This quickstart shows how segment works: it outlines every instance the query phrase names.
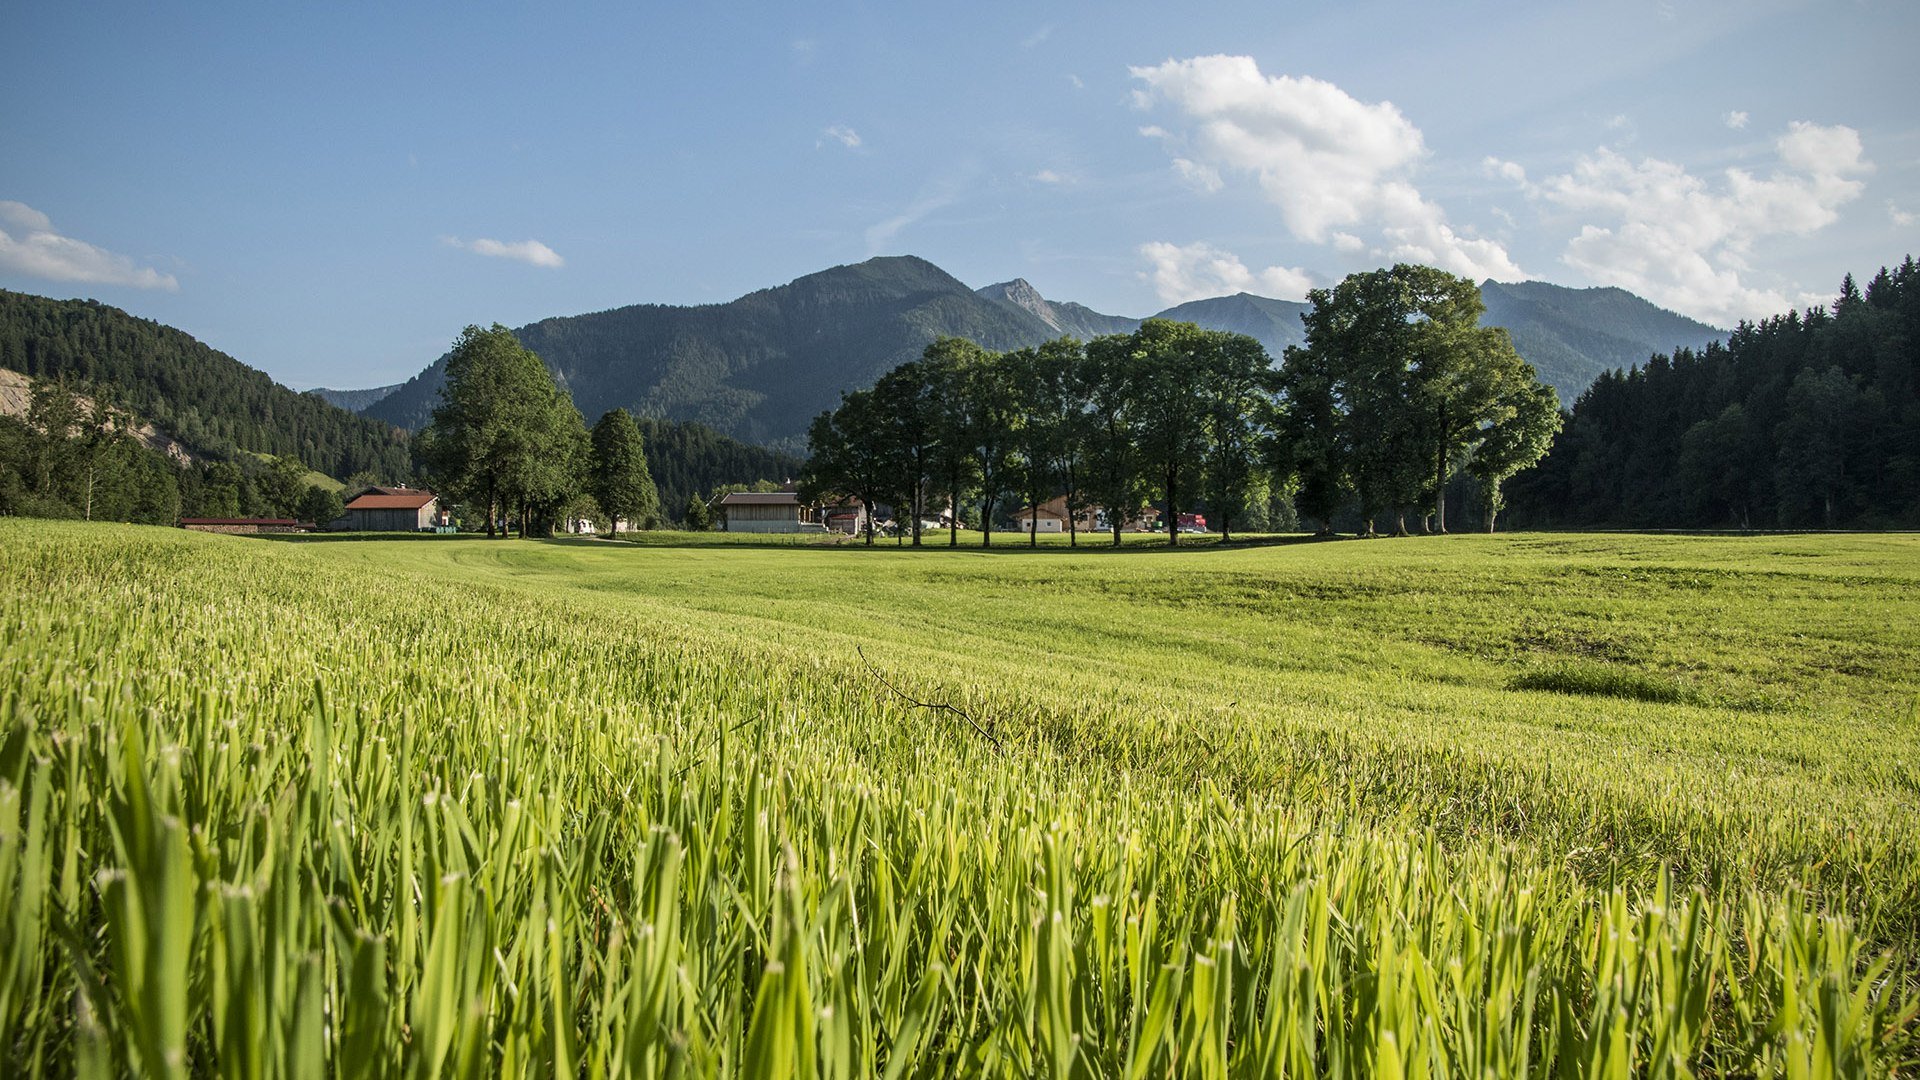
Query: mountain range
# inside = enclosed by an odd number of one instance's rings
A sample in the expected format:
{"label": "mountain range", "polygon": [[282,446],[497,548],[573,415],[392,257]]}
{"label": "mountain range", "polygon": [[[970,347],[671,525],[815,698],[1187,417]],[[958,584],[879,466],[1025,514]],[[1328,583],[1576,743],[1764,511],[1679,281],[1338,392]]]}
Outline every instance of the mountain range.
{"label": "mountain range", "polygon": [[[1068,334],[1083,338],[1132,331],[1142,319],[1104,314],[1077,303],[1049,299],[1021,278],[974,290],[935,265],[914,256],[888,256],[821,271],[726,303],[693,306],[637,305],[589,314],[545,319],[514,330],[517,337],[546,362],[589,420],[615,406],[641,415],[696,422],[748,442],[797,451],[810,418],[948,334],[1003,351]],[[1485,324],[1508,327],[1517,348],[1569,404],[1601,372],[1643,363],[1652,355],[1724,338],[1725,332],[1668,311],[1618,288],[1575,289],[1539,282],[1504,284],[1484,283]],[[1300,316],[1309,305],[1242,293],[1182,303],[1157,315],[1256,337],[1278,362],[1287,346],[1305,342]],[[444,379],[444,355],[409,381],[387,391],[324,391],[322,396],[399,427],[418,429],[427,423]]]}

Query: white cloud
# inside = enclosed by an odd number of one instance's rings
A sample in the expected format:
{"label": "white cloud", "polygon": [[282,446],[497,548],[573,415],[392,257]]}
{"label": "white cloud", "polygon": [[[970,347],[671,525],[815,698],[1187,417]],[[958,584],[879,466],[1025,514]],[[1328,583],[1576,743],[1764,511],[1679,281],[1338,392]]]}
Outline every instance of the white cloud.
{"label": "white cloud", "polygon": [[1487,175],[1525,186],[1527,179],[1525,168],[1516,162],[1489,156],[1483,159],[1483,169]]}
{"label": "white cloud", "polygon": [[1726,113],[1723,119],[1726,126],[1733,130],[1741,130],[1747,128],[1750,118],[1746,111],[1734,110]]}
{"label": "white cloud", "polygon": [[531,239],[521,241],[507,242],[484,238],[464,241],[456,237],[444,237],[443,242],[450,246],[484,256],[512,259],[543,268],[561,268],[564,264],[564,259],[544,243]]}
{"label": "white cloud", "polygon": [[1649,158],[1635,162],[1606,147],[1580,159],[1572,171],[1526,187],[1529,193],[1591,218],[1568,244],[1562,260],[1597,281],[1630,289],[1678,311],[1721,324],[1774,313],[1803,299],[1803,292],[1757,287],[1743,279],[1754,241],[1773,235],[1807,235],[1835,222],[1842,206],[1860,196],[1865,184],[1854,177],[1873,171],[1853,128],[1796,122],[1774,143],[1780,166],[1763,178],[1738,167],[1725,170],[1716,185],[1691,174],[1680,164]]}
{"label": "white cloud", "polygon": [[1076,90],[1083,90],[1085,87],[1085,83],[1078,75],[1069,73],[1065,77],[1072,87]]}
{"label": "white cloud", "polygon": [[1890,218],[1896,226],[1907,227],[1920,223],[1920,215],[1900,209],[1895,203],[1890,200],[1886,203]]}
{"label": "white cloud", "polygon": [[47,215],[21,202],[0,199],[0,268],[2,272],[55,281],[78,282],[177,291],[179,282],[171,275],[137,265],[133,259],[57,233]]}
{"label": "white cloud", "polygon": [[1174,158],[1173,163],[1175,170],[1188,185],[1200,192],[1210,194],[1220,191],[1224,186],[1224,181],[1218,169],[1212,166],[1200,164],[1184,158]]}
{"label": "white cloud", "polygon": [[845,125],[835,124],[824,129],[821,134],[822,138],[816,143],[816,147],[824,146],[827,140],[831,139],[850,149],[859,148],[862,144],[862,139],[855,130]]}
{"label": "white cloud", "polygon": [[1177,172],[1190,183],[1235,175],[1251,176],[1295,237],[1318,244],[1362,228],[1376,229],[1388,257],[1429,261],[1448,270],[1477,277],[1523,277],[1498,242],[1472,238],[1451,228],[1442,209],[1421,195],[1409,179],[1427,153],[1422,134],[1391,102],[1362,103],[1334,84],[1310,77],[1264,76],[1250,57],[1206,56],[1129,69],[1133,77],[1147,84],[1133,95],[1137,107],[1170,104],[1189,121],[1188,129],[1175,135],[1158,126],[1143,127],[1141,134],[1166,141]]}
{"label": "white cloud", "polygon": [[1166,242],[1149,242],[1138,249],[1153,267],[1140,276],[1152,282],[1160,299],[1169,304],[1241,292],[1252,292],[1283,299],[1302,299],[1313,284],[1311,276],[1303,269],[1274,266],[1257,272],[1250,270],[1238,256],[1204,242],[1197,242],[1182,246]]}
{"label": "white cloud", "polygon": [[1020,42],[1022,49],[1032,49],[1043,43],[1052,35],[1055,27],[1051,24],[1044,24]]}
{"label": "white cloud", "polygon": [[1043,169],[1033,173],[1030,177],[1033,181],[1051,185],[1069,185],[1075,182],[1073,176],[1051,169]]}

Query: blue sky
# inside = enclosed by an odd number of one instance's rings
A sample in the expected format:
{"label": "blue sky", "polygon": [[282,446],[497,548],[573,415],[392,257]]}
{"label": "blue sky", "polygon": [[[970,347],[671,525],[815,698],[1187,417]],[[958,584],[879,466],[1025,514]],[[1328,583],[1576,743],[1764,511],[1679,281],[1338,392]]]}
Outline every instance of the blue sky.
{"label": "blue sky", "polygon": [[299,14],[260,4],[21,4],[0,20],[0,288],[98,299],[182,328],[293,386],[366,386],[405,379],[442,352],[465,323],[521,323],[640,302],[710,303],[873,254],[916,253],[975,286],[1025,276],[1047,296],[1139,316],[1189,298],[1241,290],[1290,298],[1356,270],[1412,259],[1480,277],[1617,285],[1718,325],[1830,298],[1840,279],[1920,251],[1920,116],[1907,83],[1920,6],[1907,1],[1626,3],[808,4],[321,5]]}

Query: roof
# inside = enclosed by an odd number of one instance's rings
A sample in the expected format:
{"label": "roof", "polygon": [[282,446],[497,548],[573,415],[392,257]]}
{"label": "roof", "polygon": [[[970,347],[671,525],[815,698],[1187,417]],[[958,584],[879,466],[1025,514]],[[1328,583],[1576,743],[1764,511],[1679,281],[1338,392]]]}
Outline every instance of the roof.
{"label": "roof", "polygon": [[295,526],[299,524],[295,519],[271,518],[196,518],[180,518],[180,526],[205,525],[258,525]]}
{"label": "roof", "polygon": [[420,490],[410,490],[402,494],[368,492],[355,498],[345,506],[345,510],[418,509],[424,507],[435,501],[437,497],[433,492]]}
{"label": "roof", "polygon": [[720,506],[739,505],[800,505],[797,493],[790,491],[780,492],[736,492],[725,495],[720,501]]}

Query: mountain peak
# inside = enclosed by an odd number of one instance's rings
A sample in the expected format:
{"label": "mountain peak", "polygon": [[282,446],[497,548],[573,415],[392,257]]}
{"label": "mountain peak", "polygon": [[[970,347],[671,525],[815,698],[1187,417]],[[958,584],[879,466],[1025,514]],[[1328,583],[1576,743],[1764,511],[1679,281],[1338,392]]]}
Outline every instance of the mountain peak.
{"label": "mountain peak", "polygon": [[1025,278],[1017,278],[986,286],[975,291],[978,296],[1001,305],[1021,310],[1038,319],[1055,333],[1087,338],[1113,333],[1129,333],[1137,324],[1137,320],[1103,314],[1076,303],[1058,303],[1049,301]]}

